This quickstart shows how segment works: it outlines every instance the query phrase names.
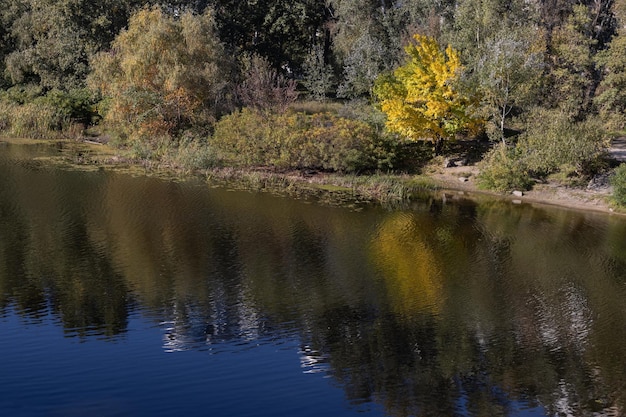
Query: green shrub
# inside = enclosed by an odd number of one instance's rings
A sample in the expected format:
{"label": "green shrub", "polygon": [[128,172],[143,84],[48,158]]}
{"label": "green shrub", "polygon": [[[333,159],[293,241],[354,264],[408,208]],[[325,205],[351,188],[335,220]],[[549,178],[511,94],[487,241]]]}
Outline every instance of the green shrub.
{"label": "green shrub", "polygon": [[574,168],[574,172],[580,176],[588,176],[594,174],[599,164],[597,163],[605,153],[608,146],[608,138],[605,131],[599,122],[590,120],[579,122],[573,122],[563,112],[551,110],[535,110],[531,116],[532,122],[528,124],[527,130],[521,137],[517,145],[518,150],[524,155],[528,169],[537,175],[543,177],[564,170]]}
{"label": "green shrub", "polygon": [[240,166],[272,166],[285,169],[317,169],[344,172],[356,172],[372,169],[385,169],[391,167],[394,159],[393,145],[388,138],[378,134],[374,128],[364,122],[340,117],[330,113],[321,113],[309,115],[303,113],[269,114],[244,109],[221,119],[216,125],[215,131],[210,143],[221,155],[227,163]]}
{"label": "green shrub", "polygon": [[619,206],[626,207],[626,164],[621,164],[616,168],[615,173],[611,178],[611,184],[613,187],[613,192],[612,197],[614,202]]}
{"label": "green shrub", "polygon": [[264,165],[272,161],[276,161],[279,154],[278,149],[272,146],[271,141],[272,137],[287,133],[274,131],[272,136],[269,116],[246,108],[223,117],[216,125],[210,143],[229,164],[244,166]]}
{"label": "green shrub", "polygon": [[527,190],[532,186],[533,182],[529,175],[529,171],[519,152],[516,148],[509,148],[505,144],[500,143],[487,153],[480,165],[480,172],[477,177],[480,188],[498,191]]}
{"label": "green shrub", "polygon": [[360,99],[355,99],[344,103],[341,107],[336,109],[336,114],[341,117],[363,121],[374,127],[378,130],[384,130],[385,128],[387,117],[377,106],[373,106],[369,101]]}
{"label": "green shrub", "polygon": [[[7,135],[19,137],[46,138],[55,138],[70,135],[78,135],[84,129],[84,125],[90,124],[95,113],[94,101],[87,89],[79,89],[66,92],[58,90],[52,90],[42,96],[41,88],[32,86],[22,86],[14,87],[0,93],[0,129]],[[79,124],[83,126],[77,129]]]}
{"label": "green shrub", "polygon": [[37,85],[31,84],[20,85],[14,86],[6,90],[0,91],[0,100],[10,102],[15,104],[20,105],[33,102],[38,97],[42,96],[43,92],[42,87]]}
{"label": "green shrub", "polygon": [[188,139],[180,142],[167,158],[169,163],[180,169],[187,171],[203,170],[221,165],[219,159],[213,149],[204,141],[196,139]]}
{"label": "green shrub", "polygon": [[69,120],[82,123],[86,125],[92,123],[97,114],[95,106],[97,102],[92,93],[87,89],[76,89],[68,91],[63,91],[55,89],[46,93],[46,95],[34,100],[52,107],[63,117]]}
{"label": "green shrub", "polygon": [[287,141],[283,144],[280,163],[290,167],[301,168],[312,168],[344,172],[354,172],[373,167],[373,156],[376,147],[374,133],[368,125],[362,122],[338,117],[327,113],[322,113],[309,116],[297,115],[291,117],[288,122],[294,121],[296,125],[296,134],[287,135]]}
{"label": "green shrub", "polygon": [[128,151],[128,155],[131,159],[152,162],[161,162],[165,160],[175,147],[175,146],[170,137],[166,135],[156,135],[147,140],[136,140],[130,141],[127,147]]}

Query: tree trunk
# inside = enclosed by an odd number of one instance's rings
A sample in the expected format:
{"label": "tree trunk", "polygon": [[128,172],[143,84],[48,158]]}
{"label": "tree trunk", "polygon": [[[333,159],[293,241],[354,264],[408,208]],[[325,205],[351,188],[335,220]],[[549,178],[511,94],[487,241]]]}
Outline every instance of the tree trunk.
{"label": "tree trunk", "polygon": [[442,154],[443,150],[444,139],[440,137],[437,137],[434,142],[434,150],[435,156],[438,156]]}

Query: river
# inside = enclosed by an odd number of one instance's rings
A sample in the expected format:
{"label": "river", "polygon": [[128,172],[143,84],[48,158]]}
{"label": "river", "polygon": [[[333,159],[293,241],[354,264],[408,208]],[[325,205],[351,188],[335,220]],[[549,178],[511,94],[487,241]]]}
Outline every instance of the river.
{"label": "river", "polygon": [[55,146],[0,144],[0,410],[11,416],[569,416],[624,415],[626,409],[626,218],[614,215],[521,205],[495,200],[476,202],[428,196],[401,208],[337,206],[306,200],[208,186],[202,181],[176,182],[103,170],[79,171],[52,166],[37,159],[59,152]]}

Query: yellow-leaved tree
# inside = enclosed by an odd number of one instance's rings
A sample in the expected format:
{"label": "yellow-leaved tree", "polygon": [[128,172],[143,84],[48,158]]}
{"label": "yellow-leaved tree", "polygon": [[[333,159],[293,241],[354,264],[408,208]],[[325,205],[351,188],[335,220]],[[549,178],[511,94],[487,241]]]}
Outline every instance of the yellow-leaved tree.
{"label": "yellow-leaved tree", "polygon": [[449,46],[443,51],[435,39],[427,36],[416,34],[413,41],[405,49],[409,60],[392,73],[382,74],[375,83],[374,92],[380,103],[381,108],[387,116],[387,129],[411,140],[429,140],[434,143],[436,155],[440,153],[445,140],[453,138],[459,133],[465,132],[470,133],[478,130],[482,122],[471,116],[471,98],[463,94],[458,87],[458,82],[463,69],[458,52]]}

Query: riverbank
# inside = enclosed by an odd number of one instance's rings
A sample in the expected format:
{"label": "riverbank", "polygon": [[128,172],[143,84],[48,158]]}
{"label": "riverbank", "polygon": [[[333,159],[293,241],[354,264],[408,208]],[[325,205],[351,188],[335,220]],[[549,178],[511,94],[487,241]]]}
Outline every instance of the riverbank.
{"label": "riverbank", "polygon": [[535,206],[550,206],[576,210],[600,212],[622,215],[626,213],[613,205],[611,201],[612,188],[606,176],[594,179],[585,186],[567,186],[554,180],[535,185],[531,191],[504,193],[479,189],[476,180],[479,170],[476,165],[457,167],[446,167],[442,166],[428,166],[421,175],[395,175],[347,176],[317,172],[313,173],[291,172],[278,173],[264,170],[256,170],[216,169],[211,171],[210,178],[228,182],[232,180],[246,183],[249,188],[270,188],[283,185],[287,188],[296,189],[307,189],[325,193],[346,194],[361,200],[367,200],[394,205],[411,199],[411,195],[427,192],[439,194],[444,198],[452,198],[477,200],[487,198],[495,198],[515,204],[529,204]]}
{"label": "riverbank", "polygon": [[514,204],[529,204],[535,206],[551,206],[569,209],[626,215],[611,203],[612,188],[606,176],[596,178],[584,186],[567,186],[555,180],[535,185],[532,190],[507,193],[483,190],[478,187],[476,179],[479,172],[477,165],[447,166],[441,162],[425,167],[422,174],[406,175],[391,175],[379,174],[359,176],[349,176],[319,172],[274,172],[270,170],[241,170],[230,168],[215,169],[210,171],[209,180],[244,183],[244,187],[256,189],[282,187],[286,189],[310,190],[316,193],[345,194],[362,201],[366,200],[395,205],[410,200],[412,195],[426,192],[438,194],[445,198],[467,199],[476,200],[487,198],[494,198]]}
{"label": "riverbank", "polygon": [[[514,204],[529,204],[537,206],[553,206],[578,210],[602,212],[620,215],[626,215],[626,211],[622,208],[616,207],[611,200],[613,190],[609,180],[610,175],[607,173],[597,176],[584,185],[572,186],[565,185],[559,180],[549,180],[545,183],[535,184],[531,190],[512,193],[502,193],[480,190],[475,182],[480,169],[475,165],[460,167],[439,167],[431,171],[429,175],[438,186],[444,189],[458,190],[468,196],[489,195],[504,199]],[[626,137],[618,137],[613,139],[608,150],[608,160],[615,164],[626,162]]]}
{"label": "riverbank", "polygon": [[[536,185],[529,191],[510,193],[493,192],[479,189],[475,180],[479,171],[477,165],[455,166],[446,167],[442,164],[430,164],[421,175],[398,174],[344,175],[314,171],[277,171],[270,168],[242,169],[229,167],[213,168],[197,172],[187,172],[174,166],[146,160],[132,160],[123,156],[118,150],[101,143],[90,141],[53,141],[59,148],[59,158],[50,158],[52,162],[70,167],[104,169],[127,172],[137,175],[149,175],[172,179],[201,177],[211,186],[224,186],[232,188],[256,190],[288,195],[294,197],[314,197],[327,203],[356,205],[376,202],[386,205],[398,205],[426,192],[441,194],[443,198],[451,197],[476,200],[487,197],[499,199],[515,204],[529,204],[537,206],[555,206],[571,209],[621,214],[610,202],[611,188],[607,180],[591,183],[586,187],[570,187],[554,182]],[[1,138],[0,142],[19,144],[52,143],[48,140],[30,140]]]}
{"label": "riverbank", "polygon": [[483,190],[479,189],[476,183],[476,176],[480,170],[475,166],[442,168],[429,175],[440,188],[461,192],[469,198],[481,195],[488,195],[508,201],[512,204],[529,204],[539,206],[554,206],[578,210],[583,210],[619,214],[618,210],[611,204],[610,198],[612,190],[607,181],[592,181],[585,187],[576,187],[566,186],[554,181],[550,181],[544,184],[536,184],[532,190],[513,193],[501,193]]}

